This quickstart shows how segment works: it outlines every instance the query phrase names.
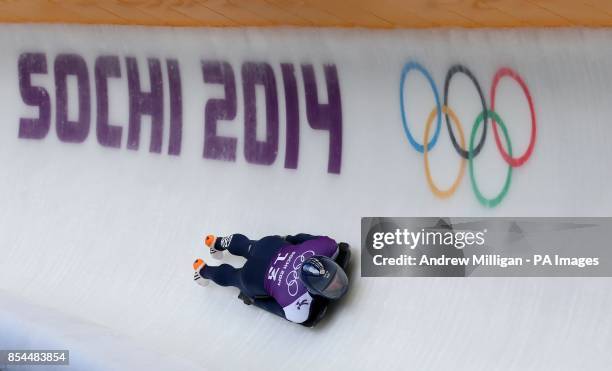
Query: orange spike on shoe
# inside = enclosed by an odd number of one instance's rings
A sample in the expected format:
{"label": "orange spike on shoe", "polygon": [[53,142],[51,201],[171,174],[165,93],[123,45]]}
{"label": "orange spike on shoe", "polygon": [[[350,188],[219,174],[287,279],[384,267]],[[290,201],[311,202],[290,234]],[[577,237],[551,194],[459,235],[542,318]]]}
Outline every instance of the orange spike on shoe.
{"label": "orange spike on shoe", "polygon": [[215,236],[211,234],[206,236],[205,241],[206,246],[211,247],[213,246],[216,238]]}
{"label": "orange spike on shoe", "polygon": [[195,260],[193,264],[193,269],[196,271],[200,271],[201,268],[204,267],[205,264],[203,260],[199,258]]}

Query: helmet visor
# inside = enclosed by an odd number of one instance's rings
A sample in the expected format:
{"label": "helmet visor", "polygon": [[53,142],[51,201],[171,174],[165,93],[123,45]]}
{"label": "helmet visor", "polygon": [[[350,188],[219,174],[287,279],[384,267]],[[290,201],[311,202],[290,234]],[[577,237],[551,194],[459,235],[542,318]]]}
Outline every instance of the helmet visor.
{"label": "helmet visor", "polygon": [[322,291],[322,296],[331,299],[338,299],[346,293],[348,289],[348,278],[342,269],[338,270],[329,283]]}
{"label": "helmet visor", "polygon": [[340,266],[331,259],[327,257],[318,256],[313,258],[314,262],[307,262],[303,264],[301,277],[303,282],[311,293],[333,300],[338,299],[344,295],[348,290],[348,278]]}

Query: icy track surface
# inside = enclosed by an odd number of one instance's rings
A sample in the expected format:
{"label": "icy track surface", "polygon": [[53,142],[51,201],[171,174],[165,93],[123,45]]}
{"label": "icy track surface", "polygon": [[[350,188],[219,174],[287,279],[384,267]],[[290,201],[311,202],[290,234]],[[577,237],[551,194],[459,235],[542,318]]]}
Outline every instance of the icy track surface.
{"label": "icy track surface", "polygon": [[[220,30],[1,26],[0,31],[0,285],[0,348],[71,348],[73,370],[313,370],[390,370],[606,370],[612,363],[612,292],[610,279],[520,278],[388,278],[366,279],[359,278],[360,218],[364,216],[610,216],[612,212],[612,121],[612,32],[588,30],[462,31],[453,30],[380,32],[328,30]],[[416,59],[430,71],[440,92],[449,66],[460,61],[476,74],[488,102],[493,73],[501,66],[512,66],[526,81],[534,99],[539,131],[533,157],[522,167],[514,170],[510,193],[496,209],[485,208],[474,198],[467,175],[452,199],[439,200],[428,191],[421,155],[411,148],[403,132],[399,103],[399,81],[403,65]],[[252,237],[303,232],[327,234],[354,246],[351,295],[316,329],[306,329],[239,302],[236,290],[209,285],[205,290],[192,282],[191,263],[197,256],[217,265],[202,248],[201,235],[240,232]],[[278,92],[280,137],[276,161],[270,166],[247,163],[244,153],[244,108],[241,67],[244,61],[268,62],[273,68]],[[61,53],[77,53],[86,61],[91,91],[91,129],[81,144],[60,142],[56,130],[56,93],[53,74],[55,57]],[[164,131],[162,153],[149,153],[150,117],[143,118],[139,150],[127,149],[128,100],[125,56],[136,57],[144,90],[148,89],[147,56],[161,59],[164,82]],[[224,96],[222,85],[203,83],[201,60],[226,60],[234,71],[236,86],[236,118],[218,123],[218,134],[238,138],[235,162],[203,159],[204,107],[208,99]],[[322,64],[336,65],[342,101],[342,157],[340,174],[328,173],[329,132],[308,127],[300,63],[313,63],[321,103],[328,99]],[[37,117],[39,110],[23,103],[17,71],[20,54],[28,52],[46,53],[47,74],[33,75],[31,85],[44,87],[51,97],[49,133],[42,140],[18,138],[20,118]],[[118,55],[122,77],[109,79],[109,122],[124,129],[119,148],[102,147],[96,139],[95,57],[102,55]],[[500,85],[496,107],[508,127],[516,155],[524,152],[529,142],[529,109],[518,85],[506,79]],[[285,169],[286,104],[281,69],[282,61],[295,64],[300,124],[298,169]],[[166,57],[178,59],[181,70],[183,121],[181,156],[168,155],[168,113]],[[427,80],[415,73],[406,80],[411,128],[421,143],[425,121],[434,103]],[[490,131],[477,170],[485,194],[494,195],[501,186],[506,170]],[[465,75],[453,78],[451,102],[467,132],[481,108],[475,89]],[[459,163],[443,124],[431,170],[441,186],[450,185]],[[74,120],[77,104],[74,75],[68,79],[68,117]],[[257,136],[265,139],[263,91],[258,89]]]}

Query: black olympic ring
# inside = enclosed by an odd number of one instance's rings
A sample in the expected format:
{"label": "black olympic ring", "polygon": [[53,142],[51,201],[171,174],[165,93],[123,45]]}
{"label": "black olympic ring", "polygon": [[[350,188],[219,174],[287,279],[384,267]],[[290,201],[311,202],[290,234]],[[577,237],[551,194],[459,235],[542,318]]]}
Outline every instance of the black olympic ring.
{"label": "black olympic ring", "polygon": [[[463,73],[470,79],[476,88],[482,104],[483,120],[487,124],[488,118],[488,112],[485,99],[481,87],[473,73],[466,67],[460,64],[455,64],[447,72],[444,85],[444,106],[449,106],[448,99],[449,94],[448,94],[451,78],[457,73]],[[453,131],[449,117],[448,112],[445,113],[445,118],[450,138],[455,149],[459,155],[465,159],[469,159],[469,150],[461,148],[460,144],[458,143]],[[479,154],[484,145],[487,132],[487,125],[485,124],[483,127],[482,135],[478,144],[474,149],[472,154],[474,158]]]}

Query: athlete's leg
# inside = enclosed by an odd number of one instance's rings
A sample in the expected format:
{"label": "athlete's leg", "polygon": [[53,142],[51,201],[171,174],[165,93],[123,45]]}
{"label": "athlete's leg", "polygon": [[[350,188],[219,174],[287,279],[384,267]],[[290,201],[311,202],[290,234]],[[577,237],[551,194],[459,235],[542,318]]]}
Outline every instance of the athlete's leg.
{"label": "athlete's leg", "polygon": [[232,266],[227,264],[223,264],[219,266],[212,266],[206,265],[199,271],[201,276],[206,279],[210,279],[216,283],[221,286],[233,286],[239,288],[242,292],[244,289],[241,277],[241,268],[235,268]]}
{"label": "athlete's leg", "polygon": [[247,258],[249,257],[249,253],[251,245],[256,241],[250,240],[245,236],[241,234],[234,234],[224,237],[216,237],[214,248],[220,251],[224,250],[228,250],[231,254],[241,256]]}

